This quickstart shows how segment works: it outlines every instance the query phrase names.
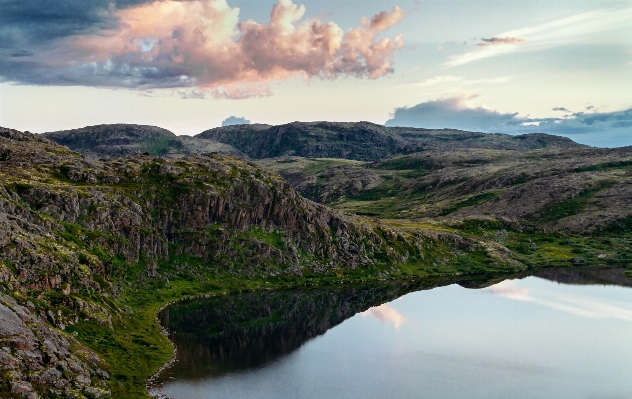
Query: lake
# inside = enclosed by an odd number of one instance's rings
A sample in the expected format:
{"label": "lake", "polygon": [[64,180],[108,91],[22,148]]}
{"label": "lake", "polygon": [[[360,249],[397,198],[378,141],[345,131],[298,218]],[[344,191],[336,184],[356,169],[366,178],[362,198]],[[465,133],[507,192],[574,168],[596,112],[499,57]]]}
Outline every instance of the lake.
{"label": "lake", "polygon": [[426,279],[369,286],[317,288],[298,291],[273,291],[233,295],[179,303],[162,312],[160,316],[178,350],[177,361],[160,375],[164,393],[176,399],[221,398],[588,398],[632,398],[632,288],[632,281],[624,277],[622,269],[579,268],[541,271],[533,275],[507,279],[500,277],[471,281],[443,279]]}

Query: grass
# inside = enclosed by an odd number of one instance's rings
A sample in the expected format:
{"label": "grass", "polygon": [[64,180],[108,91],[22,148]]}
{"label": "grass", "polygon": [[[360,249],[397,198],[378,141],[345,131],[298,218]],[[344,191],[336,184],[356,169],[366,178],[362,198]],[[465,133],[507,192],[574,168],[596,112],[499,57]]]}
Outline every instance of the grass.
{"label": "grass", "polygon": [[153,140],[149,140],[144,142],[140,147],[140,152],[144,153],[145,152],[152,156],[162,156],[168,153],[171,145],[174,139],[171,137],[160,137]]}
{"label": "grass", "polygon": [[347,165],[351,164],[354,165],[363,164],[363,162],[359,161],[341,159],[325,158],[308,158],[309,164],[305,168],[305,172],[310,173],[317,172],[341,165]]}
{"label": "grass", "polygon": [[392,170],[419,170],[430,171],[433,165],[428,163],[427,159],[424,159],[412,156],[404,156],[390,159],[379,163],[377,168],[381,169]]}
{"label": "grass", "polygon": [[471,206],[477,205],[486,201],[488,201],[496,197],[499,194],[495,192],[487,192],[471,197],[463,201],[457,203],[443,210],[441,214],[446,215],[453,213],[463,208]]}
{"label": "grass", "polygon": [[544,222],[544,223],[556,221],[566,217],[576,215],[584,211],[587,207],[591,198],[593,198],[597,193],[614,185],[614,182],[606,181],[600,183],[597,187],[585,189],[575,197],[566,199],[546,208],[542,209],[539,214],[540,222]]}
{"label": "grass", "polygon": [[572,170],[576,173],[591,171],[603,171],[617,169],[626,169],[632,165],[632,160],[626,160],[620,161],[607,162],[596,164],[578,167]]}

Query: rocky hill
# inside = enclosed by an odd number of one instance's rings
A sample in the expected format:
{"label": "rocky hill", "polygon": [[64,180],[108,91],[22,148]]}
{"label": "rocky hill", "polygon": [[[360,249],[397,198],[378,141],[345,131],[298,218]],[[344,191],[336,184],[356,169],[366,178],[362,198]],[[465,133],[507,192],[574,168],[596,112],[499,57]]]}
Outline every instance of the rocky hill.
{"label": "rocky hill", "polygon": [[146,153],[150,155],[176,157],[214,152],[224,153],[246,158],[261,159],[290,155],[315,158],[333,158],[366,161],[375,161],[385,158],[422,151],[438,151],[474,148],[516,150],[522,151],[543,148],[569,148],[584,147],[566,138],[544,134],[511,135],[475,133],[449,129],[437,130],[397,127],[387,127],[367,122],[348,123],[324,122],[294,123],[276,126],[258,124],[225,126],[208,130],[195,136],[178,136],[167,130],[151,126],[118,124],[92,126],[66,131],[43,133],[46,138],[93,158],[113,157]]}
{"label": "rocky hill", "polygon": [[259,161],[260,165],[274,170],[282,175],[303,195],[316,201],[361,214],[394,219],[429,218],[445,220],[459,220],[469,218],[489,218],[531,223],[546,228],[576,233],[602,231],[630,226],[632,216],[632,147],[609,149],[579,147],[562,149],[558,148],[524,151],[477,149],[442,151],[430,151],[402,156],[371,163],[352,162],[341,160],[286,157]]}
{"label": "rocky hill", "polygon": [[294,123],[276,126],[258,125],[243,125],[217,128],[208,130],[194,137],[211,139],[224,143],[229,144],[255,159],[271,158],[285,155],[318,158],[333,158],[366,161],[374,161],[388,157],[422,151],[476,148],[516,150],[526,150],[542,148],[565,148],[582,146],[566,138],[544,134],[511,135],[475,133],[449,129],[437,130],[397,127],[387,127],[367,122],[349,123],[326,122]]}
{"label": "rocky hill", "polygon": [[177,136],[172,132],[155,126],[124,124],[111,124],[107,125],[99,125],[70,130],[44,133],[44,137],[89,157],[98,158],[120,157],[129,155],[146,153],[153,156],[169,156],[178,157],[186,155],[216,152],[236,155],[244,157],[244,154],[229,145],[208,139],[195,138],[188,136]]}

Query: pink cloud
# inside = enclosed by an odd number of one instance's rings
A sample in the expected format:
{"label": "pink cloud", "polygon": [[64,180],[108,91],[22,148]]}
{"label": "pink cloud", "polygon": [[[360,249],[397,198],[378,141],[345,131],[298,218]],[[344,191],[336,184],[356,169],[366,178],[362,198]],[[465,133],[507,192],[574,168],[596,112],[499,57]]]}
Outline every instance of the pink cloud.
{"label": "pink cloud", "polygon": [[342,75],[375,79],[393,72],[392,63],[395,50],[405,45],[401,34],[394,38],[378,37],[381,32],[399,23],[408,13],[396,5],[391,12],[382,12],[370,18],[362,18],[360,25],[345,32],[334,22],[324,22],[317,18],[303,19],[306,7],[293,4],[291,0],[280,0],[273,6],[269,23],[258,23],[252,20],[239,22],[239,9],[230,7],[225,0],[203,0],[181,1],[158,1],[115,11],[119,23],[117,28],[96,34],[71,37],[60,47],[43,55],[43,60],[50,65],[60,66],[106,65],[110,63],[120,69],[121,65],[149,76],[147,86],[160,86],[160,77],[167,75],[170,86],[192,86],[208,92],[215,97],[238,98],[270,95],[269,82],[299,76],[307,79],[313,77],[334,78]]}
{"label": "pink cloud", "polygon": [[385,304],[379,306],[371,308],[364,312],[360,313],[362,317],[370,316],[381,322],[388,322],[392,323],[393,327],[397,329],[408,320],[397,310]]}
{"label": "pink cloud", "polygon": [[493,37],[488,39],[482,38],[482,42],[477,44],[477,45],[482,47],[487,46],[505,45],[510,44],[515,44],[528,42],[529,40],[525,38],[515,37]]}

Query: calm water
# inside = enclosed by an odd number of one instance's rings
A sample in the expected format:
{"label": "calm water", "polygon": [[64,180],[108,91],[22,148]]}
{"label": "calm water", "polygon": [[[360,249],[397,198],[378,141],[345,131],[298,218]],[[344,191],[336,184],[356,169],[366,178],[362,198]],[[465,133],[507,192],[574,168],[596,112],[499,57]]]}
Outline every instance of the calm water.
{"label": "calm water", "polygon": [[[599,272],[580,270],[545,273],[520,279],[506,280],[484,288],[472,289],[442,281],[362,288],[320,289],[303,292],[274,292],[227,297],[178,305],[162,314],[163,324],[168,325],[179,351],[179,361],[164,373],[164,393],[176,399],[211,398],[583,398],[632,398],[632,290],[620,270]],[[462,284],[466,286],[486,285],[484,282]]]}

